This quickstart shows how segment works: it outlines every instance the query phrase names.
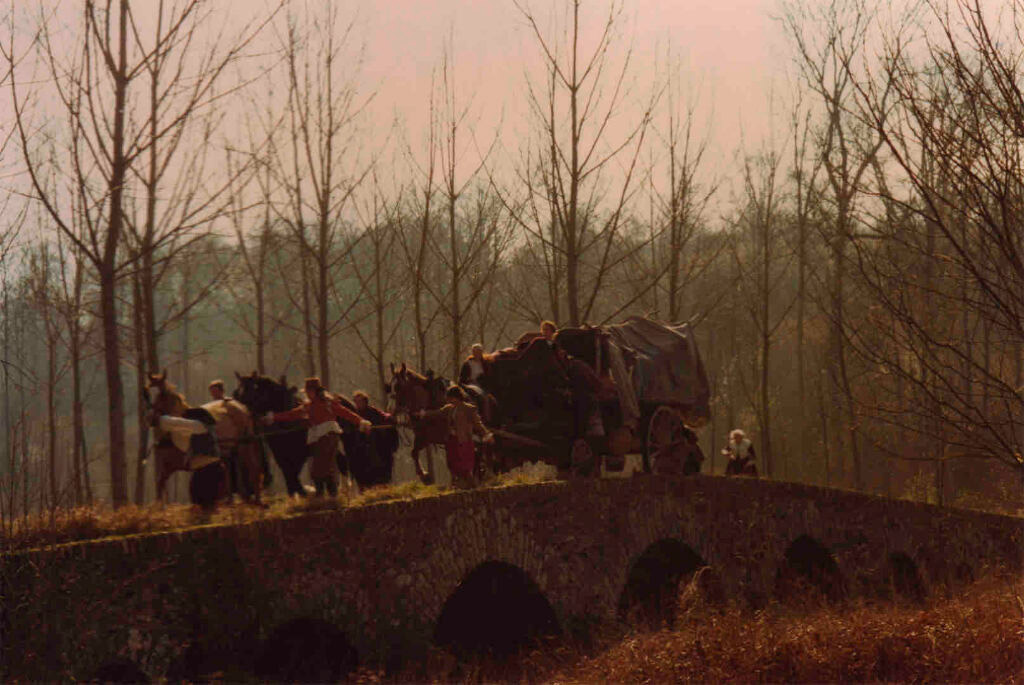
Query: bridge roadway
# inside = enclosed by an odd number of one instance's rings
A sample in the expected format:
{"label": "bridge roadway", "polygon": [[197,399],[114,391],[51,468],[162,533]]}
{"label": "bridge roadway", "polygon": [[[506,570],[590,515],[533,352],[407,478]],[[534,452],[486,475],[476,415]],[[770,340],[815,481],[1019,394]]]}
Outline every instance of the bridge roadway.
{"label": "bridge roadway", "polygon": [[290,628],[342,632],[362,661],[391,662],[421,653],[433,643],[464,645],[479,640],[510,638],[493,630],[571,631],[633,611],[654,611],[682,578],[707,565],[704,587],[726,597],[760,604],[795,587],[817,587],[826,598],[898,593],[915,598],[948,583],[970,579],[992,566],[1022,567],[1024,520],[796,484],[706,476],[670,479],[641,475],[628,480],[588,480],[477,490],[233,526],[216,526],[79,543],[13,554],[2,559],[2,679],[46,680],[80,678],[111,661],[134,664],[150,677],[252,668],[272,650],[286,650]]}

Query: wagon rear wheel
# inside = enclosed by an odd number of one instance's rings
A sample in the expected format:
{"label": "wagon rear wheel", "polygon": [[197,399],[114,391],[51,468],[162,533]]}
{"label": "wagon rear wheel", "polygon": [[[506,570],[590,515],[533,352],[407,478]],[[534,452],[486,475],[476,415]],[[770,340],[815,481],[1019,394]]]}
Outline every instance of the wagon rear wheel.
{"label": "wagon rear wheel", "polygon": [[688,456],[696,445],[693,434],[685,425],[681,416],[673,407],[661,406],[656,409],[650,419],[644,445],[643,464],[645,472],[657,474],[682,474]]}

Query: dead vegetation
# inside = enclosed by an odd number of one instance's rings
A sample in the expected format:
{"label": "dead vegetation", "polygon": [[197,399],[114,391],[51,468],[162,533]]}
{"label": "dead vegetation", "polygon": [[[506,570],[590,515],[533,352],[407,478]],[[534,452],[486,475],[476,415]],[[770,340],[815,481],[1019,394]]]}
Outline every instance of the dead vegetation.
{"label": "dead vegetation", "polygon": [[765,610],[753,612],[733,607],[719,610],[696,602],[680,614],[676,629],[632,635],[543,678],[555,682],[713,682],[734,681],[789,682],[1024,682],[1024,611],[1020,602],[1024,591],[1024,578],[988,577],[954,598],[937,597],[926,604],[860,603],[834,608],[819,604],[800,607],[773,605]]}
{"label": "dead vegetation", "polygon": [[[220,505],[211,513],[187,504],[128,506],[115,509],[105,506],[62,508],[12,520],[5,520],[0,531],[0,551],[8,552],[116,536],[174,531],[204,525],[236,525],[271,518],[283,518],[315,512],[336,510],[392,501],[404,501],[444,495],[456,490],[436,485],[427,486],[417,481],[374,487],[357,494],[342,494],[335,498],[324,497],[290,498],[283,496],[267,499],[267,508],[261,508],[245,504]],[[511,482],[497,481],[493,485],[502,486],[533,482],[528,480],[519,480]]]}
{"label": "dead vegetation", "polygon": [[1024,577],[1019,577],[989,576],[951,597],[939,591],[925,604],[855,603],[838,606],[816,603],[800,606],[773,604],[758,612],[737,606],[713,606],[693,597],[693,588],[683,591],[675,628],[641,632],[622,625],[585,640],[559,639],[504,663],[486,659],[463,662],[440,650],[431,653],[425,661],[394,674],[364,669],[354,679],[363,682],[485,682],[611,683],[728,682],[967,682],[1024,683]]}

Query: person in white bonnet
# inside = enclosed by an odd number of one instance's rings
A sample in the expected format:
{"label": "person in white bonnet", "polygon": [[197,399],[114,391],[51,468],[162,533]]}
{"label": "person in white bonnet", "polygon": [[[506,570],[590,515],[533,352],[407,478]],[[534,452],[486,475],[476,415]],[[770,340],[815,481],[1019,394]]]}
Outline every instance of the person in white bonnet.
{"label": "person in white bonnet", "polygon": [[728,456],[726,475],[741,475],[758,476],[756,464],[756,453],[750,440],[746,438],[745,433],[740,429],[735,429],[730,432],[728,443],[722,451],[723,456]]}

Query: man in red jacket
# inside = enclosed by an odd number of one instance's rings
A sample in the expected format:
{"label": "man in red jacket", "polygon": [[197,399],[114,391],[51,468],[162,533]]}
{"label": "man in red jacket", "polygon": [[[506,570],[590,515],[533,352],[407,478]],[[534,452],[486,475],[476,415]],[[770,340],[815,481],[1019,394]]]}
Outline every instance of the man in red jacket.
{"label": "man in red jacket", "polygon": [[336,398],[326,391],[318,377],[312,377],[305,380],[305,389],[308,399],[304,403],[292,410],[276,413],[270,412],[264,418],[265,423],[304,420],[308,423],[307,444],[311,446],[312,460],[310,471],[318,495],[329,494],[332,498],[338,495],[338,470],[335,456],[337,452],[342,428],[337,424],[336,417],[358,426],[362,432],[369,432],[372,423],[342,405]]}

